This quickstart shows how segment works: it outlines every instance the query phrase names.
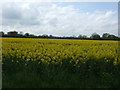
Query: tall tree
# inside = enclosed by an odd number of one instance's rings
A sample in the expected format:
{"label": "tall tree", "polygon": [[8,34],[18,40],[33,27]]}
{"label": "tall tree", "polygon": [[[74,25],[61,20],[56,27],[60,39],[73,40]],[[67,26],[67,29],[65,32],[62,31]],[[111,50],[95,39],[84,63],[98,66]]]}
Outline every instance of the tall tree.
{"label": "tall tree", "polygon": [[90,38],[93,39],[97,40],[101,39],[99,34],[95,33],[93,33]]}
{"label": "tall tree", "polygon": [[110,34],[109,33],[105,33],[102,35],[102,39],[110,39],[108,38]]}
{"label": "tall tree", "polygon": [[24,37],[25,35],[25,37],[29,37],[30,34],[29,33],[25,33]]}

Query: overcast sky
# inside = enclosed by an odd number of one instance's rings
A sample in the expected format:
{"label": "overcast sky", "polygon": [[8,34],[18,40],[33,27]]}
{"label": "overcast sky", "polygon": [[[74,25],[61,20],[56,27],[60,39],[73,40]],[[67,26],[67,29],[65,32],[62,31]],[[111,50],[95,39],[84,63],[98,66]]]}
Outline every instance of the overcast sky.
{"label": "overcast sky", "polygon": [[108,33],[118,35],[118,3],[116,2],[44,2],[26,2],[28,3],[22,2],[23,3],[17,2],[8,2],[3,4],[2,10],[1,14],[2,12],[2,25],[3,29],[2,30],[5,32],[12,31],[14,30],[19,32],[21,31],[25,33],[27,32],[32,34],[39,35],[46,34],[50,35],[63,36],[71,36],[75,35],[76,36],[80,35],[80,34],[89,36],[93,33],[97,33],[101,35],[102,34],[107,32]]}

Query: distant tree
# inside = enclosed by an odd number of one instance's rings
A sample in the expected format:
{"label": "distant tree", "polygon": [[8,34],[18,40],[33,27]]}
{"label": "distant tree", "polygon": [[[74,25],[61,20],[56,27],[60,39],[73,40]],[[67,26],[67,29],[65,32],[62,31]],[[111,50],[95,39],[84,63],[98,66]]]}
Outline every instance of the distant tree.
{"label": "distant tree", "polygon": [[87,36],[85,35],[79,35],[78,38],[83,39],[87,38]]}
{"label": "distant tree", "polygon": [[108,38],[112,40],[117,40],[119,38],[117,36],[113,35],[109,35]]}
{"label": "distant tree", "polygon": [[29,33],[25,33],[24,37],[25,35],[25,37],[29,37]]}
{"label": "distant tree", "polygon": [[33,34],[30,34],[29,37],[37,37]]}
{"label": "distant tree", "polygon": [[48,35],[44,34],[41,36],[45,38],[50,37]]}
{"label": "distant tree", "polygon": [[18,32],[16,31],[11,31],[6,34],[9,36],[14,36],[14,37],[18,36]]}
{"label": "distant tree", "polygon": [[102,39],[106,39],[113,40],[117,40],[119,38],[116,36],[108,33],[104,33],[102,36]]}
{"label": "distant tree", "polygon": [[48,36],[51,38],[54,36],[50,35]]}
{"label": "distant tree", "polygon": [[3,31],[0,32],[0,37],[4,36],[5,35]]}
{"label": "distant tree", "polygon": [[86,38],[88,37],[85,35],[83,35],[84,40]]}
{"label": "distant tree", "polygon": [[79,38],[83,38],[83,36],[81,34],[77,37]]}
{"label": "distant tree", "polygon": [[68,39],[73,39],[77,37],[74,35],[71,36],[64,37]]}
{"label": "distant tree", "polygon": [[110,34],[109,33],[105,33],[102,35],[102,39],[110,39],[108,38]]}
{"label": "distant tree", "polygon": [[90,38],[93,39],[97,40],[101,39],[99,34],[95,33],[93,33]]}

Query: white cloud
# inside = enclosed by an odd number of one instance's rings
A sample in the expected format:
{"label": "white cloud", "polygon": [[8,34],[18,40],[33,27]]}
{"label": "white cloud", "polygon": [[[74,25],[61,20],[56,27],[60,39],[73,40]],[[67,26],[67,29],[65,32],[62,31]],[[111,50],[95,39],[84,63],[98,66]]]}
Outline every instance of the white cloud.
{"label": "white cloud", "polygon": [[[50,3],[50,2],[48,3],[14,3],[14,5],[10,3],[5,4],[3,8],[3,28],[6,32],[11,30],[15,30],[20,31],[32,33],[37,35],[44,34],[48,34],[64,36],[70,36],[74,35],[78,36],[80,34],[84,34],[89,36],[93,33],[95,32],[101,34],[105,32],[107,32],[118,35],[118,31],[117,23],[118,25],[117,18],[117,12],[115,11],[105,11],[87,12],[82,12],[78,9],[71,5],[65,6],[60,6],[55,3]],[[9,5],[9,9],[8,7]]]}

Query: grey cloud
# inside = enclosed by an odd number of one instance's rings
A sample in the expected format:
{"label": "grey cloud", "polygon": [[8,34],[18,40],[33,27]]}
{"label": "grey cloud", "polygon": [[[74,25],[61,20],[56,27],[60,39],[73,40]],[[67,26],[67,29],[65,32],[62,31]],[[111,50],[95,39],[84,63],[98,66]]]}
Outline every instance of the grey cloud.
{"label": "grey cloud", "polygon": [[4,5],[3,8],[2,19],[3,17],[3,25],[11,25],[12,23],[12,25],[16,24],[27,25],[39,25],[40,24],[38,20],[37,22],[38,13],[37,13],[35,8],[31,6],[31,8],[28,4],[28,8],[24,8],[23,5],[23,3],[18,3],[20,4],[16,3],[8,3]]}
{"label": "grey cloud", "polygon": [[22,14],[21,10],[18,5],[17,7],[17,4],[11,3],[7,3],[5,4],[4,2],[2,9],[3,14],[2,12],[2,18],[9,19],[19,19],[22,17],[21,13]]}
{"label": "grey cloud", "polygon": [[2,14],[3,18],[8,19],[21,19],[21,15],[20,10],[19,12],[17,8],[17,10],[13,8],[12,9],[10,8],[5,9],[7,8],[3,9],[3,16]]}

